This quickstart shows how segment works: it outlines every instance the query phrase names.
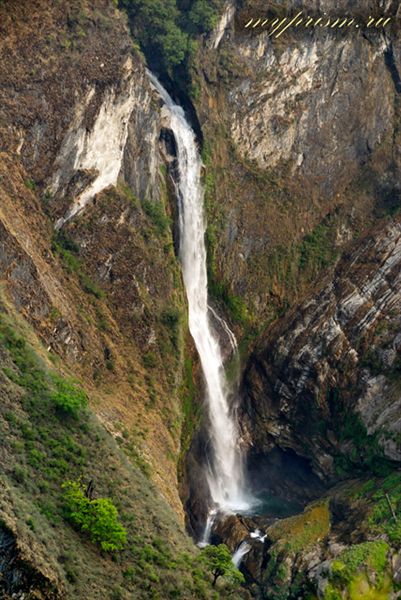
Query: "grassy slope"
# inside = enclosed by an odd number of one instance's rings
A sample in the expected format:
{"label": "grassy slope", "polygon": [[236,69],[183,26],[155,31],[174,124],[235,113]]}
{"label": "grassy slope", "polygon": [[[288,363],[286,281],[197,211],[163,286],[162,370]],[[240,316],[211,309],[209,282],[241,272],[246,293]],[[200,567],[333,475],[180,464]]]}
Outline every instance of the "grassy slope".
{"label": "grassy slope", "polygon": [[[2,442],[0,476],[1,483],[0,504],[0,521],[16,535],[21,554],[52,580],[56,590],[65,589],[67,598],[211,598],[211,589],[208,578],[196,559],[197,551],[179,524],[173,512],[141,470],[130,464],[114,439],[105,430],[90,410],[83,410],[77,419],[59,412],[52,399],[52,374],[56,371],[29,327],[2,304],[0,315],[0,387],[2,399],[0,407],[0,427]],[[128,532],[128,547],[114,558],[103,553],[84,535],[78,532],[65,520],[61,486],[64,480],[81,478],[86,482],[94,481],[95,497],[111,497],[118,508],[121,520]]]}

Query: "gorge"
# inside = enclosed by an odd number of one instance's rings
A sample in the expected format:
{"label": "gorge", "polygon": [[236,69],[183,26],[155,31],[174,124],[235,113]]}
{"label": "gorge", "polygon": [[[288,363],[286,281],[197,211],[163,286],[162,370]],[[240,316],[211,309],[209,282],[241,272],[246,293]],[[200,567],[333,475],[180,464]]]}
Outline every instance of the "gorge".
{"label": "gorge", "polygon": [[[401,45],[398,27],[372,32],[292,31],[274,41],[266,30],[243,31],[244,18],[265,9],[259,0],[65,0],[3,0],[0,11],[0,598],[21,600],[219,598],[282,600],[397,600],[401,584],[401,345],[400,102]],[[355,4],[349,0],[318,0],[312,11],[351,14]],[[369,0],[365,9],[399,17],[398,2]],[[273,10],[295,12],[307,3],[278,1]]]}

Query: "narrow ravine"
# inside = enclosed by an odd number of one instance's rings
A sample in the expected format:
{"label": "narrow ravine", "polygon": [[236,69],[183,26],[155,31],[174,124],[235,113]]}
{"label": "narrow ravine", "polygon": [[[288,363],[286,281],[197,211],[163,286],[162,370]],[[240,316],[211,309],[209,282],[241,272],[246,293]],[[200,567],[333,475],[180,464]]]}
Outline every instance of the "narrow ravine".
{"label": "narrow ravine", "polygon": [[[199,355],[206,385],[206,399],[209,412],[210,438],[212,446],[212,455],[205,465],[210,492],[213,503],[210,515],[220,512],[239,512],[249,508],[249,502],[244,487],[244,468],[237,425],[229,400],[229,388],[226,378],[220,344],[212,325],[208,303],[208,289],[205,239],[205,221],[203,208],[204,192],[201,176],[202,163],[194,132],[186,119],[183,109],[175,103],[156,78],[149,73],[151,81],[161,97],[169,114],[170,126],[174,134],[177,146],[178,180],[176,184],[179,207],[179,222],[180,240],[179,251],[189,308],[189,328]],[[210,518],[205,534],[210,525]],[[233,346],[236,338],[232,338]]]}

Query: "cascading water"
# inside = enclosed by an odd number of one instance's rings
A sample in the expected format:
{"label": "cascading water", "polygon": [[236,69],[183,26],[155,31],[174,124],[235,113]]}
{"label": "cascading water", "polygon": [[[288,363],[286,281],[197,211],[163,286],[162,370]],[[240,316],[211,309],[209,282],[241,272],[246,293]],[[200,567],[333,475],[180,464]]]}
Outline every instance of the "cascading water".
{"label": "cascading water", "polygon": [[[164,101],[177,146],[178,180],[176,184],[179,206],[180,256],[189,309],[189,328],[199,355],[206,384],[206,393],[209,412],[210,434],[213,451],[207,473],[208,484],[214,505],[213,509],[224,512],[248,510],[249,504],[243,489],[243,463],[238,441],[238,432],[234,416],[229,403],[229,390],[225,375],[221,349],[210,319],[208,300],[205,236],[205,222],[203,214],[203,199],[204,193],[201,177],[202,164],[194,133],[186,119],[183,109],[175,103],[155,77],[149,72],[150,80]],[[236,339],[231,337],[232,345]]]}
{"label": "cascading water", "polygon": [[251,545],[247,542],[243,541],[234,553],[232,557],[232,561],[238,569],[245,555],[248,554],[251,549]]}

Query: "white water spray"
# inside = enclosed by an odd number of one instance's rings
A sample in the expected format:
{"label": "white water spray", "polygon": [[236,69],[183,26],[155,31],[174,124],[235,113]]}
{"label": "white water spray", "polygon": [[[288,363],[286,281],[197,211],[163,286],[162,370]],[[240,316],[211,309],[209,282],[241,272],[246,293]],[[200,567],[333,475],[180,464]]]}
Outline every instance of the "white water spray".
{"label": "white water spray", "polygon": [[239,567],[245,555],[250,552],[251,546],[248,542],[244,541],[243,541],[234,553],[232,557],[232,561],[237,568]]}
{"label": "white water spray", "polygon": [[217,509],[211,509],[208,514],[202,538],[198,544],[198,548],[203,548],[209,545],[212,531],[214,523],[216,519],[217,513]]}
{"label": "white water spray", "polygon": [[209,305],[208,308],[211,313],[216,320],[221,326],[226,334],[230,343],[231,348],[234,353],[236,353],[238,348],[237,342],[234,334],[228,326],[225,320],[220,317],[213,308]]}
{"label": "white water spray", "polygon": [[229,391],[225,375],[221,350],[209,316],[205,240],[205,222],[203,214],[203,200],[204,192],[201,179],[202,164],[194,133],[186,119],[183,109],[174,102],[155,77],[149,73],[150,80],[164,101],[177,146],[178,174],[177,192],[179,204],[180,256],[189,309],[189,328],[199,355],[206,384],[206,394],[209,411],[211,444],[213,452],[207,475],[211,495],[216,509],[223,512],[239,511],[249,509],[249,503],[243,491],[243,464],[238,442],[238,432],[233,414],[228,401]]}
{"label": "white water spray", "polygon": [[264,543],[265,540],[267,536],[265,535],[267,534],[262,534],[262,532],[258,529],[256,529],[256,530],[250,533],[250,537],[262,543]]}

